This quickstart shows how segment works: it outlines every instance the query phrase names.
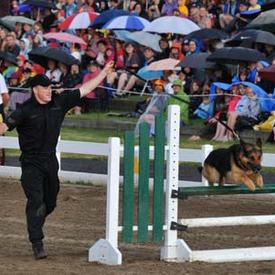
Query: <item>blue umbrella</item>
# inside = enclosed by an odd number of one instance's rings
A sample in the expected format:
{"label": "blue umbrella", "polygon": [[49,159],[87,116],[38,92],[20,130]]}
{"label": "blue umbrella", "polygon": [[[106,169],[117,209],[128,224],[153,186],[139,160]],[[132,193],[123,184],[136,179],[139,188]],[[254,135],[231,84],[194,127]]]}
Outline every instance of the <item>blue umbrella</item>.
{"label": "blue umbrella", "polygon": [[31,12],[32,9],[30,5],[28,4],[20,4],[19,7],[19,13],[26,13]]}
{"label": "blue umbrella", "polygon": [[48,8],[50,9],[54,7],[53,3],[50,2],[46,0],[26,0],[21,4],[25,4],[40,8]]}
{"label": "blue umbrella", "polygon": [[114,31],[115,37],[118,41],[119,40],[126,42],[135,42],[128,37],[128,36],[130,32],[125,30],[116,30]]}
{"label": "blue umbrella", "polygon": [[231,84],[231,86],[236,85],[243,85],[252,88],[254,92],[260,99],[261,111],[264,112],[271,112],[274,104],[273,102],[265,91],[260,87],[253,83],[244,81],[242,82],[236,82],[233,84]]}
{"label": "blue umbrella", "polygon": [[143,79],[147,81],[156,79],[160,79],[163,75],[163,72],[161,71],[147,71],[147,67],[149,66],[144,66],[146,67],[141,68],[137,73],[138,76]]}
{"label": "blue umbrella", "polygon": [[132,15],[126,16],[128,15],[124,16],[120,16],[113,19],[105,24],[102,28],[102,29],[119,30],[142,30],[147,26],[149,25],[149,21],[141,17]]}
{"label": "blue umbrella", "polygon": [[95,20],[92,24],[92,25],[90,26],[99,28],[101,27],[114,18],[125,15],[129,15],[130,13],[129,11],[114,9],[112,10],[108,10],[101,13]]}

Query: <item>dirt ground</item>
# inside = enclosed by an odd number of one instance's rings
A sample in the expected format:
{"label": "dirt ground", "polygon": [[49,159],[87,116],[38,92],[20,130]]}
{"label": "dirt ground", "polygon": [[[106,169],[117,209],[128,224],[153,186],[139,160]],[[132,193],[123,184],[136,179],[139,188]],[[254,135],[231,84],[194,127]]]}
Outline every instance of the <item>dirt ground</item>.
{"label": "dirt ground", "polygon": [[[189,263],[167,263],[159,261],[160,245],[150,244],[143,245],[137,244],[128,245],[124,244],[120,246],[123,256],[123,266],[105,266],[100,264],[87,262],[88,249],[98,239],[104,237],[105,203],[105,187],[85,187],[62,185],[57,209],[47,220],[45,227],[45,247],[49,257],[45,260],[35,261],[32,256],[32,252],[27,239],[25,219],[25,198],[19,182],[1,179],[0,186],[0,274],[99,274],[230,274],[275,274],[275,262],[229,263],[225,264]],[[271,214],[275,214],[275,197],[271,195],[252,196],[216,197],[199,197],[180,202],[180,218],[189,217]],[[192,229],[180,234],[193,249],[225,248],[275,245],[274,226],[244,226],[235,228]]]}

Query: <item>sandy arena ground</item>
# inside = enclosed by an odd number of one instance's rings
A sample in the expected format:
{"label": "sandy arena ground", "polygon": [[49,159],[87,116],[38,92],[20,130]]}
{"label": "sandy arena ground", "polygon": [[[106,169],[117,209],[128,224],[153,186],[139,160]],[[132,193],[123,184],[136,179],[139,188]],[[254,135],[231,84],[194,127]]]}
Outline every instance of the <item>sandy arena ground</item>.
{"label": "sandy arena ground", "polygon": [[[160,245],[151,244],[141,245],[121,245],[121,250],[123,254],[123,266],[113,267],[87,262],[88,248],[98,239],[104,236],[105,204],[105,187],[88,187],[62,186],[56,211],[47,220],[45,227],[45,247],[49,256],[46,260],[35,261],[32,256],[32,252],[26,236],[25,213],[25,198],[19,182],[1,179],[0,184],[0,269],[0,274],[99,274],[231,274],[275,274],[275,262],[232,263],[228,264],[184,263],[167,263],[159,261],[159,253]],[[180,203],[180,217],[202,217],[213,216],[271,214],[275,214],[275,197],[270,195],[262,196],[250,195],[252,196],[216,197],[196,197]],[[197,249],[226,248],[275,245],[275,234],[274,226],[247,226],[237,228],[193,229],[181,234],[192,248]]]}

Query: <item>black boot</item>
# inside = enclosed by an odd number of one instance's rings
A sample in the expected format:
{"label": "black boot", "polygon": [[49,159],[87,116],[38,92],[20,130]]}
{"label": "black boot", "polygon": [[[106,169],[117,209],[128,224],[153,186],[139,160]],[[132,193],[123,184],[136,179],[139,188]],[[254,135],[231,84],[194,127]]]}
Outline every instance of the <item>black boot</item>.
{"label": "black boot", "polygon": [[43,243],[42,242],[40,243],[36,243],[32,244],[32,248],[35,259],[37,260],[46,258],[47,256],[45,252],[43,247]]}

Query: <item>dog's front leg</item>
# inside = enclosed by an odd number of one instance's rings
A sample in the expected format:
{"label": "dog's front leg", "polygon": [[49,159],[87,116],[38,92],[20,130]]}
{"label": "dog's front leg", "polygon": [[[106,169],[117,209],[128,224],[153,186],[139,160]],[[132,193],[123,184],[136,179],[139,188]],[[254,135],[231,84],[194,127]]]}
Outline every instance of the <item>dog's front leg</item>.
{"label": "dog's front leg", "polygon": [[243,175],[242,178],[242,182],[247,186],[250,191],[254,191],[256,188],[253,182],[247,175]]}
{"label": "dog's front leg", "polygon": [[256,173],[255,176],[255,180],[256,186],[260,187],[258,188],[263,188],[264,186],[263,178],[261,174],[260,173]]}

